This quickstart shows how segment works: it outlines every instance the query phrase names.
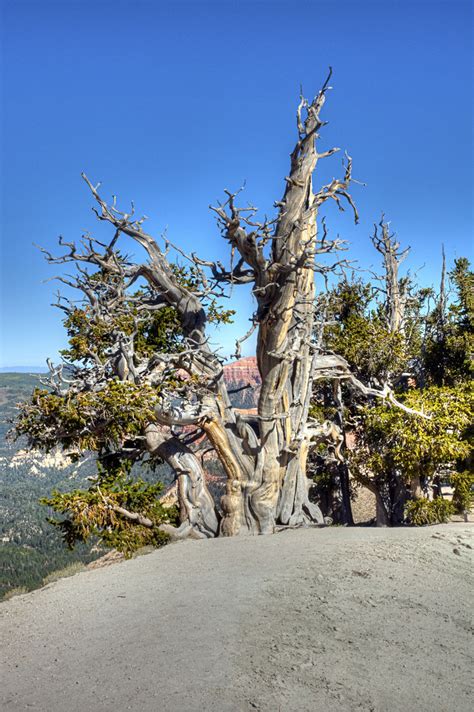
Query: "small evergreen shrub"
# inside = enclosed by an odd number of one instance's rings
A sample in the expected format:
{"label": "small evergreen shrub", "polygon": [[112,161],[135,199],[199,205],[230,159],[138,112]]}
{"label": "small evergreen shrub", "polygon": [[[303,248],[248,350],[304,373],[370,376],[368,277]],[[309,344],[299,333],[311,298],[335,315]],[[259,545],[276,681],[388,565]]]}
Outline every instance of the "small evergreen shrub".
{"label": "small evergreen shrub", "polygon": [[452,502],[456,512],[461,514],[470,510],[473,503],[474,493],[473,494],[474,478],[474,472],[468,471],[452,474],[450,478],[454,490]]}
{"label": "small evergreen shrub", "polygon": [[412,526],[421,526],[448,522],[450,517],[455,513],[454,504],[450,501],[439,497],[431,501],[424,498],[410,501],[405,505],[405,518]]}

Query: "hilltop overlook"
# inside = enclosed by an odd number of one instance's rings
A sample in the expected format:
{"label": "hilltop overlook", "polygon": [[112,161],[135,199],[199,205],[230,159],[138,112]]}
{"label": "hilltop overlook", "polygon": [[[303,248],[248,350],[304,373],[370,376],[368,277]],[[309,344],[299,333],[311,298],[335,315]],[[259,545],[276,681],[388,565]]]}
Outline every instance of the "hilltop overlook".
{"label": "hilltop overlook", "polygon": [[47,712],[122,711],[139,708],[143,712],[254,712],[297,710],[301,712],[449,712],[468,712],[472,670],[470,605],[472,577],[472,525],[459,524],[419,529],[328,528],[289,531],[273,536],[190,541],[171,545],[146,556],[68,578],[0,605],[3,663],[1,706],[7,712],[32,708]]}

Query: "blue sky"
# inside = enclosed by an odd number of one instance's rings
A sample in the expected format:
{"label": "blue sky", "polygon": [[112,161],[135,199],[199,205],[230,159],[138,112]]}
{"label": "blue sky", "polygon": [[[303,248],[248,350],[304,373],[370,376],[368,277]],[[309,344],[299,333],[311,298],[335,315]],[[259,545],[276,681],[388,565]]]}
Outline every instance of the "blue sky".
{"label": "blue sky", "polygon": [[[209,257],[225,257],[225,249],[207,205],[220,197],[224,188],[237,188],[246,180],[246,198],[267,212],[281,195],[295,134],[294,117],[300,83],[309,96],[317,92],[331,64],[334,69],[331,92],[324,112],[328,124],[320,140],[323,147],[342,146],[354,157],[354,176],[368,184],[353,191],[362,218],[356,228],[349,215],[327,210],[329,231],[351,241],[351,256],[367,267],[377,261],[367,236],[383,209],[404,245],[412,245],[411,267],[424,267],[419,276],[428,285],[438,280],[442,241],[449,261],[472,250],[472,4],[467,2],[294,2],[123,2],[23,2],[2,2],[2,203],[1,366],[39,366],[65,344],[60,312],[50,307],[57,284],[44,281],[58,272],[46,264],[32,242],[53,250],[59,233],[72,240],[86,230],[104,235],[90,210],[91,198],[79,175],[83,169],[93,181],[102,180],[104,194],[116,193],[123,205],[134,198],[139,212],[150,216],[148,230],[159,235],[167,225],[170,240]],[[228,352],[235,330],[244,331],[252,307],[247,294],[235,293],[231,304],[240,311],[237,327],[219,337]],[[340,172],[340,158],[331,158],[315,174],[315,187]]]}

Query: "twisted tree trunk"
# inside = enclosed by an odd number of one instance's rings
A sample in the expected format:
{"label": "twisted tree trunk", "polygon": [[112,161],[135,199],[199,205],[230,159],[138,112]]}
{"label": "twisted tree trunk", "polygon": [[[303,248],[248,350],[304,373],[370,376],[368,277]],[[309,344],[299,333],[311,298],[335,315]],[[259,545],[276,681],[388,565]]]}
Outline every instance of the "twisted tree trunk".
{"label": "twisted tree trunk", "polygon": [[[251,235],[239,235],[239,212],[231,205],[231,219],[226,219],[226,235],[254,270],[258,308],[256,319],[258,326],[257,361],[262,382],[258,404],[256,428],[257,440],[254,446],[254,466],[249,477],[231,477],[227,494],[223,500],[224,519],[222,532],[236,534],[245,520],[248,529],[262,533],[273,533],[276,524],[295,526],[311,522],[323,525],[324,519],[318,506],[310,502],[308,495],[309,482],[306,476],[307,459],[311,438],[308,419],[313,377],[317,356],[312,345],[315,313],[315,255],[333,250],[336,244],[317,240],[317,208],[330,197],[340,204],[341,195],[353,205],[347,191],[351,178],[350,158],[343,182],[335,180],[315,195],[312,188],[312,175],[319,158],[333,153],[337,148],[320,155],[316,152],[315,139],[322,124],[318,115],[325,101],[327,82],[311,105],[302,100],[298,110],[299,139],[291,156],[291,167],[274,232],[271,239],[271,257],[265,261],[262,252],[252,242]],[[241,499],[241,518],[237,517],[239,491]],[[307,112],[306,121],[302,121],[301,112],[304,107]]]}
{"label": "twisted tree trunk", "polygon": [[[230,268],[174,249],[192,263],[192,280],[182,279],[168,259],[169,242],[163,252],[155,239],[142,228],[145,218],[135,219],[133,206],[128,214],[107,203],[84,174],[96,202],[96,216],[114,227],[116,233],[108,246],[91,239],[82,243],[85,250],[60,240],[70,253],[58,258],[46,253],[50,263],[71,262],[93,264],[110,286],[110,292],[96,293],[96,284],[81,267],[76,282],[62,281],[83,291],[96,317],[110,323],[112,314],[127,312],[136,330],[118,335],[116,347],[104,361],[96,355],[76,386],[79,391],[117,377],[135,386],[160,386],[159,395],[153,395],[157,424],[146,427],[145,438],[148,453],[169,463],[177,475],[181,522],[178,533],[208,536],[274,532],[275,527],[325,523],[319,507],[309,501],[306,471],[308,453],[316,438],[333,438],[332,429],[309,418],[313,378],[323,356],[313,340],[315,316],[315,273],[329,270],[316,262],[319,255],[335,252],[341,241],[318,236],[317,221],[319,206],[332,199],[342,211],[341,201],[346,201],[358,216],[349,192],[352,164],[348,155],[344,178],[334,179],[315,193],[312,187],[312,175],[320,159],[334,154],[339,148],[317,153],[318,132],[324,124],[320,117],[328,89],[329,78],[311,103],[302,97],[297,110],[298,138],[292,154],[285,190],[276,219],[256,222],[256,208],[235,206],[235,195],[226,190],[227,201],[214,209],[223,235],[231,250]],[[224,295],[222,285],[250,284],[258,307],[251,321],[258,331],[257,360],[262,383],[256,415],[246,419],[232,407],[223,377],[222,363],[210,347],[206,331],[210,308]],[[138,354],[134,341],[140,328],[140,312],[149,316],[165,306],[173,309],[180,323],[181,347],[173,353]],[[220,520],[205,484],[202,470],[192,449],[186,443],[186,427],[192,424],[206,436],[222,465],[227,479]],[[147,254],[147,263],[133,264],[115,247],[120,235],[133,239]],[[139,307],[126,291],[139,280],[146,282],[147,290]],[[187,372],[177,387],[168,388],[166,373]],[[334,359],[333,368],[341,368],[341,362]],[[73,312],[73,304],[65,308],[68,314]]]}
{"label": "twisted tree trunk", "polygon": [[[63,283],[82,292],[84,305],[79,327],[76,320],[77,303],[60,296],[57,303],[88,348],[71,348],[71,378],[65,378],[61,366],[51,368],[49,385],[59,399],[76,399],[78,411],[87,403],[86,417],[98,447],[112,448],[119,459],[150,457],[167,461],[176,474],[181,523],[177,528],[164,527],[175,537],[273,533],[275,527],[325,523],[320,508],[309,500],[308,451],[322,440],[329,440],[339,456],[343,438],[340,427],[328,421],[320,423],[309,416],[314,379],[346,380],[366,395],[383,396],[396,403],[388,384],[379,392],[358,382],[341,356],[325,354],[315,338],[315,274],[332,272],[340,260],[329,266],[318,263],[318,256],[338,252],[341,240],[328,240],[324,223],[321,237],[318,233],[318,210],[326,201],[333,200],[341,211],[349,204],[357,223],[358,214],[348,190],[352,180],[352,160],[347,156],[344,176],[313,192],[312,177],[319,160],[335,153],[337,148],[318,153],[316,143],[324,123],[320,118],[331,74],[311,103],[302,97],[297,110],[298,139],[291,155],[290,169],[276,219],[258,222],[255,207],[236,207],[236,194],[226,190],[226,201],[211,209],[216,213],[221,232],[230,249],[230,267],[184,252],[164,238],[164,249],[143,227],[146,216],[137,219],[133,204],[128,212],[117,209],[116,202],[107,203],[86,176],[82,174],[95,200],[95,216],[115,229],[109,245],[85,234],[79,245],[59,239],[67,254],[56,257],[44,250],[50,264],[76,263],[77,277],[58,277]],[[208,321],[219,321],[220,301],[238,284],[250,284],[258,307],[252,318],[252,330],[258,329],[257,362],[262,382],[256,414],[246,417],[232,407],[224,379],[222,361],[212,349],[206,332]],[[211,496],[189,432],[189,425],[212,446],[227,478],[221,502],[222,517]],[[390,318],[394,328],[399,328],[403,303],[396,270],[397,246],[383,228],[383,238],[374,237],[380,250],[392,249],[392,262],[386,254],[387,289],[395,306]],[[38,404],[45,431],[32,437],[41,443],[71,438],[83,447],[83,429],[60,436],[54,420]],[[138,409],[139,417],[123,424],[120,438],[106,438],[103,425],[117,418],[117,403]],[[156,316],[163,307],[172,313],[176,334],[166,325],[163,344],[144,342],[144,334],[154,331]],[[129,250],[116,247],[122,237],[133,240],[146,254],[146,262],[133,262]],[[191,263],[189,272],[169,260],[170,249]],[[123,516],[148,526],[140,512],[123,512]],[[111,382],[117,394],[104,399]],[[96,344],[97,333],[103,333],[103,343]],[[117,378],[127,387],[115,388]]]}
{"label": "twisted tree trunk", "polygon": [[168,438],[157,426],[149,425],[146,431],[146,438],[147,448],[151,455],[157,456],[169,464],[174,471],[177,478],[177,494],[180,516],[180,526],[177,530],[169,526],[167,531],[175,538],[183,538],[191,534],[203,537],[213,537],[217,535],[218,529],[218,522],[213,499],[206,486],[205,477],[200,464],[193,452],[177,438]]}

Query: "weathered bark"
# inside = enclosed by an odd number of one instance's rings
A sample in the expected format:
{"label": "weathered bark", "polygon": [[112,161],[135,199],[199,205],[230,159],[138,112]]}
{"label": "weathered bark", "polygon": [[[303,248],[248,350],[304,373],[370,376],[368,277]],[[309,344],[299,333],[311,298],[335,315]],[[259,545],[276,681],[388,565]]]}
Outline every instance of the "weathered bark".
{"label": "weathered bark", "polygon": [[411,248],[400,251],[400,243],[395,240],[395,234],[390,234],[389,225],[384,220],[383,214],[379,225],[381,229],[381,235],[379,236],[376,224],[372,238],[373,244],[383,258],[385,275],[384,279],[385,285],[385,308],[388,328],[391,333],[404,333],[404,319],[407,295],[406,290],[406,280],[401,280],[399,276],[399,268]]}
{"label": "weathered bark", "polygon": [[227,476],[226,491],[221,500],[221,505],[224,515],[221,524],[220,533],[225,536],[232,536],[240,532],[244,515],[243,500],[242,494],[243,490],[243,474],[239,461],[235,455],[226,430],[222,422],[217,419],[209,419],[203,423],[203,428],[206,433],[216,452]]}
{"label": "weathered bark", "polygon": [[446,257],[444,248],[444,244],[442,247],[442,263],[439,298],[439,305],[438,309],[439,313],[439,329],[442,339],[445,339],[447,301],[446,288]]}
{"label": "weathered bark", "polygon": [[372,479],[368,471],[366,475],[359,471],[358,476],[359,482],[375,495],[376,503],[376,526],[390,526],[390,517],[382,491],[382,489],[379,485],[379,483]]}
{"label": "weathered bark", "polygon": [[193,452],[177,438],[168,438],[157,426],[149,425],[146,431],[146,437],[147,449],[153,456],[157,456],[169,464],[175,472],[177,479],[177,489],[181,526],[174,536],[193,533],[206,537],[216,536],[218,531],[218,522],[214,502],[207,488],[203,471],[199,462]]}
{"label": "weathered bark", "polygon": [[[276,522],[292,526],[311,522],[322,523],[323,519],[320,509],[309,501],[306,467],[309,444],[307,425],[316,357],[312,348],[315,290],[315,256],[326,248],[318,249],[316,219],[319,206],[330,197],[339,203],[341,195],[351,201],[347,193],[350,177],[350,160],[344,181],[334,181],[315,195],[312,189],[312,174],[321,155],[316,152],[315,137],[322,124],[319,115],[325,100],[326,84],[311,105],[300,104],[298,115],[299,140],[291,156],[291,167],[271,247],[271,261],[265,272],[266,283],[258,284],[257,294],[259,327],[257,349],[257,360],[262,382],[258,406],[261,463],[256,480],[257,487],[251,493],[251,509],[255,514],[261,534],[272,532]],[[307,119],[302,123],[300,110],[306,105]]]}
{"label": "weathered bark", "polygon": [[[350,526],[354,525],[351,503],[350,492],[350,484],[349,469],[344,452],[345,448],[345,437],[342,443],[342,448],[340,461],[337,466],[340,491],[341,495],[341,517],[342,523]],[[333,396],[336,407],[336,422],[342,433],[345,431],[344,412],[341,382],[336,380],[333,385]]]}
{"label": "weathered bark", "polygon": [[386,507],[384,500],[379,490],[373,490],[376,498],[376,526],[385,527],[390,525],[390,518],[388,513]]}
{"label": "weathered bark", "polygon": [[347,462],[342,462],[338,467],[339,471],[340,483],[342,498],[343,523],[349,526],[353,526],[354,522],[352,510],[350,483],[350,471]]}
{"label": "weathered bark", "polygon": [[419,476],[413,476],[410,482],[410,491],[412,499],[419,499],[423,497],[423,491],[421,485],[421,481]]}
{"label": "weathered bark", "polygon": [[402,524],[404,520],[404,509],[408,498],[407,487],[400,471],[394,469],[389,475],[390,516],[390,522],[392,526],[396,526]]}

